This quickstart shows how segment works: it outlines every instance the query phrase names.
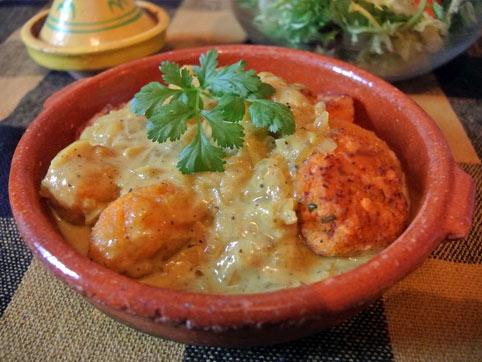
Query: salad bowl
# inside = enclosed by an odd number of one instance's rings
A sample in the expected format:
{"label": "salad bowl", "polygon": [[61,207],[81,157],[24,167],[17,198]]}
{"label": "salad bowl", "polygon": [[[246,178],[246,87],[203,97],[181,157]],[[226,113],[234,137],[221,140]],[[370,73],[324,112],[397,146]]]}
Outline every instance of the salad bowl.
{"label": "salad bowl", "polygon": [[40,182],[55,155],[74,140],[90,119],[108,105],[116,106],[126,102],[147,82],[159,79],[158,66],[161,61],[168,60],[182,64],[194,64],[207,47],[169,52],[129,63],[75,83],[50,97],[41,112],[24,134],[13,157],[9,187],[9,194],[14,215],[21,235],[34,254],[51,272],[102,311],[120,321],[147,333],[185,343],[222,346],[247,346],[285,342],[308,335],[341,322],[375,301],[386,290],[421,265],[435,247],[444,239],[464,237],[470,229],[474,202],[474,184],[470,177],[457,166],[440,130],[424,111],[405,95],[381,79],[346,63],[312,53],[282,48],[244,45],[246,46],[216,46],[222,66],[244,58],[248,67],[260,71],[270,71],[292,82],[304,83],[314,94],[330,92],[348,94],[356,100],[356,122],[372,130],[389,144],[399,158],[407,176],[411,202],[410,224],[399,238],[368,262],[346,273],[309,285],[256,294],[230,295],[193,293],[149,286],[112,271],[79,254],[66,244],[39,193]]}
{"label": "salad bowl", "polygon": [[391,1],[355,1],[303,0],[299,1],[287,0],[233,0],[233,7],[237,18],[248,34],[250,40],[255,43],[277,45],[308,50],[342,59],[376,74],[390,81],[396,81],[410,78],[429,72],[449,61],[464,51],[482,35],[482,2],[472,0],[461,0],[441,1],[437,0]]}

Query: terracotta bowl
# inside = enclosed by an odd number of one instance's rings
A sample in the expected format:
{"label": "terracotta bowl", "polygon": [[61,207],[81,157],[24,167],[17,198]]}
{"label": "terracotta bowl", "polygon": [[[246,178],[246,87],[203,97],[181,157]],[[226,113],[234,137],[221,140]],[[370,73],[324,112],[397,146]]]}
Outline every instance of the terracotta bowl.
{"label": "terracotta bowl", "polygon": [[52,96],[45,104],[42,112],[30,126],[21,140],[14,155],[10,177],[10,200],[20,233],[37,258],[58,277],[107,314],[133,327],[151,334],[186,343],[227,346],[271,344],[295,339],[339,323],[371,303],[387,289],[418,267],[442,240],[462,237],[469,232],[474,202],[474,183],[456,164],[440,130],[424,111],[397,89],[376,77],[343,62],[306,52],[281,48],[254,46],[218,46],[221,64],[228,64],[244,58],[249,66],[259,71],[270,71],[288,80],[305,84],[315,93],[332,92],[349,94],[356,99],[357,122],[372,130],[389,143],[402,161],[409,183],[412,205],[410,225],[395,242],[367,263],[351,271],[311,285],[260,294],[242,295],[222,295],[190,293],[147,286],[105,268],[78,254],[66,244],[49,215],[45,204],[38,194],[39,184],[54,156],[72,141],[90,118],[109,104],[116,105],[127,101],[147,82],[160,79],[158,64],[165,59],[184,64],[197,63],[198,56],[208,48],[190,49],[161,54],[126,64],[85,80],[79,81]]}

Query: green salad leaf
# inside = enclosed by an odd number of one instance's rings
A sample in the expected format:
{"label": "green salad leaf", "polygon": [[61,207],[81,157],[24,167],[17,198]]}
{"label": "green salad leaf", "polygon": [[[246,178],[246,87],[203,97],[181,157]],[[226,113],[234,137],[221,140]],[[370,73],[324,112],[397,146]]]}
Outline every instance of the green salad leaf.
{"label": "green salad leaf", "polygon": [[390,69],[396,71],[397,67],[416,59],[421,55],[441,49],[451,30],[477,31],[482,21],[482,0],[476,0],[353,0],[237,0],[246,13],[254,17],[253,26],[271,42],[296,48],[314,50],[318,52],[337,56],[381,74],[390,73]]}
{"label": "green salad leaf", "polygon": [[[254,126],[264,128],[273,133],[281,136],[295,133],[295,124],[293,114],[287,106],[269,99],[274,93],[274,87],[262,82],[254,70],[246,70],[246,63],[242,61],[223,67],[218,67],[218,54],[214,49],[200,56],[200,65],[192,67],[192,75],[188,68],[169,62],[163,62],[160,66],[162,77],[167,86],[157,82],[148,83],[131,99],[130,108],[135,114],[144,116],[148,119],[147,130],[147,137],[151,140],[159,143],[182,140],[188,129],[194,127],[194,136],[181,152],[177,167],[182,173],[189,174],[196,172],[215,171],[224,171],[226,153],[224,149],[240,149],[244,142],[244,132],[243,121],[247,112]],[[205,104],[212,105],[205,108]]]}

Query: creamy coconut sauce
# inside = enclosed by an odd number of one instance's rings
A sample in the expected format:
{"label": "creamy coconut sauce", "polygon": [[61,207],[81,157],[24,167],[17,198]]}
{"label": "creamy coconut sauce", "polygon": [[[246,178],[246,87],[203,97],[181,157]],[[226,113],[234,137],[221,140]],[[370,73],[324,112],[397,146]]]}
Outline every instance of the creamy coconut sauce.
{"label": "creamy coconut sauce", "polygon": [[[92,144],[106,146],[116,151],[111,161],[119,168],[118,184],[122,195],[137,187],[156,184],[162,181],[168,181],[190,190],[209,207],[213,220],[204,240],[194,241],[168,260],[160,262],[156,272],[140,278],[141,282],[156,286],[204,292],[235,293],[259,292],[312,283],[351,269],[367,261],[375,252],[352,258],[324,257],[315,255],[304,244],[299,235],[295,209],[297,196],[294,191],[294,177],[297,166],[314,148],[328,153],[337,147],[334,141],[325,136],[328,130],[328,115],[322,103],[312,105],[296,85],[287,85],[283,80],[268,73],[259,74],[263,81],[272,84],[277,91],[273,98],[279,102],[289,103],[297,122],[296,134],[276,140],[263,130],[253,128],[249,122],[245,122],[245,145],[240,151],[231,151],[231,155],[226,160],[226,171],[222,173],[200,173],[192,175],[182,175],[176,167],[178,156],[183,147],[184,141],[160,143],[150,142],[146,137],[146,120],[131,113],[127,106],[99,117],[83,131],[78,142],[86,141]],[[70,244],[81,254],[88,255],[91,227],[71,225],[55,214],[60,230]]]}

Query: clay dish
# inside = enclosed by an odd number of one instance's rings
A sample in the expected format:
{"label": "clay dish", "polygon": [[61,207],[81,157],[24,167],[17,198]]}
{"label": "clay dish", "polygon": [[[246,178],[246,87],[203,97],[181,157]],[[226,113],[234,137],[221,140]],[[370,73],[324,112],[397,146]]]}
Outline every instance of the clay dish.
{"label": "clay dish", "polygon": [[221,65],[245,59],[250,67],[260,71],[270,71],[292,82],[303,83],[315,93],[332,92],[350,94],[356,101],[357,123],[374,131],[391,146],[401,160],[408,179],[412,206],[410,224],[403,234],[391,245],[367,263],[353,270],[314,284],[262,294],[230,295],[197,294],[147,286],[105,268],[78,254],[65,243],[38,193],[40,182],[54,156],[74,140],[79,131],[90,118],[109,104],[117,105],[127,101],[147,82],[160,79],[158,65],[163,59],[185,64],[197,63],[199,55],[209,48],[188,49],[166,53],[132,62],[75,83],[52,96],[45,104],[43,110],[24,134],[13,157],[9,193],[13,212],[21,234],[33,253],[48,269],[101,310],[120,321],[148,333],[186,343],[227,346],[270,344],[293,340],[339,323],[371,303],[387,289],[418,267],[442,240],[464,237],[470,229],[474,200],[474,184],[470,177],[458,167],[440,130],[424,111],[397,89],[373,75],[340,61],[306,52],[273,47],[238,45],[219,47]]}
{"label": "clay dish", "polygon": [[50,69],[73,71],[95,71],[104,69],[152,54],[160,50],[164,46],[169,19],[167,12],[157,5],[144,1],[117,1],[79,0],[67,2],[56,0],[49,9],[43,10],[34,16],[22,27],[21,38],[33,60],[40,65]]}

